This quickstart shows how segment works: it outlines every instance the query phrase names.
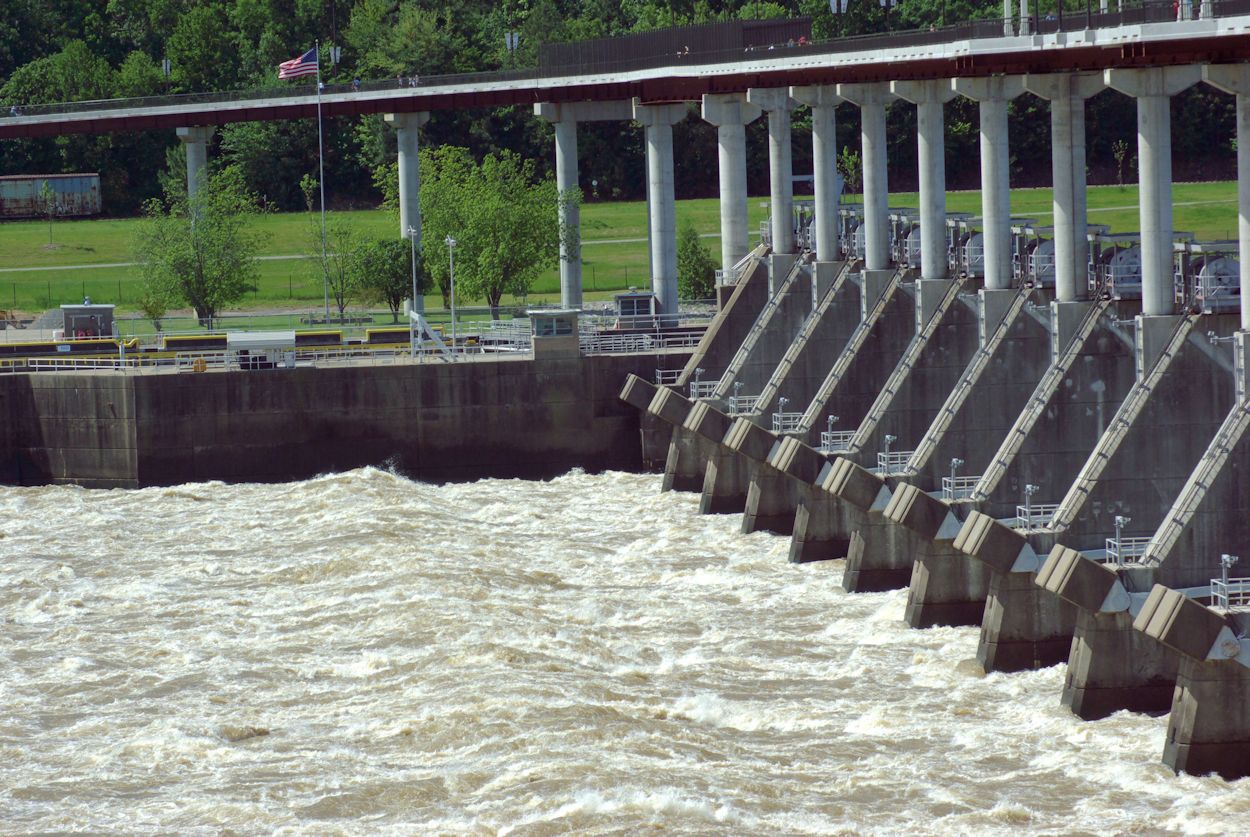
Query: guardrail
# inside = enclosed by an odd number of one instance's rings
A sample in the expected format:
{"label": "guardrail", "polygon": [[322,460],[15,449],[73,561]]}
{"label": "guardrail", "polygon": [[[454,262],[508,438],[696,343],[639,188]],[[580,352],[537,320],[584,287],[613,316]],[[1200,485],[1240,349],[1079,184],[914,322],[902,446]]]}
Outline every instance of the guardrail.
{"label": "guardrail", "polygon": [[845,431],[822,431],[820,435],[820,452],[829,454],[849,451],[857,432],[853,430]]}
{"label": "guardrail", "polygon": [[901,451],[879,452],[877,456],[877,470],[880,475],[887,475],[904,470],[912,457],[914,450]]}
{"label": "guardrail", "polygon": [[1211,579],[1210,586],[1211,604],[1226,610],[1250,606],[1250,578],[1243,578],[1217,579]]}
{"label": "guardrail", "polygon": [[786,433],[799,431],[804,412],[776,412],[772,414],[772,431],[775,433]]}
{"label": "guardrail", "polygon": [[666,370],[656,369],[654,383],[658,385],[669,386],[677,384],[683,370]]}
{"label": "guardrail", "polygon": [[691,381],[689,384],[689,395],[691,399],[708,399],[713,397],[716,389],[720,381],[718,379],[710,381]]}
{"label": "guardrail", "polygon": [[735,395],[728,398],[727,406],[730,415],[743,415],[755,411],[759,399],[759,395]]}
{"label": "guardrail", "polygon": [[1118,539],[1114,538],[1106,539],[1105,554],[1102,563],[1113,564],[1117,566],[1123,566],[1131,560],[1143,557],[1150,542],[1150,537],[1122,537]]}
{"label": "guardrail", "polygon": [[971,498],[980,479],[981,475],[969,475],[971,476],[953,477],[947,476],[942,478],[941,487],[943,500],[950,502],[964,500]]}
{"label": "guardrail", "polygon": [[1049,526],[1053,521],[1055,515],[1060,506],[1057,502],[1050,504],[1032,504],[1027,506],[1017,505],[1016,523],[1013,528],[1020,529],[1031,529]]}

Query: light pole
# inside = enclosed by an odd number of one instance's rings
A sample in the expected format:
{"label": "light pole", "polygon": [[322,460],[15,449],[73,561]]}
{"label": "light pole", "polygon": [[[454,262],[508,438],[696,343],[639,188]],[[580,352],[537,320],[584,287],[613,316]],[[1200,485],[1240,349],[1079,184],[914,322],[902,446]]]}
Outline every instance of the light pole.
{"label": "light pole", "polygon": [[454,273],[454,249],[458,242],[449,234],[445,238],[444,242],[448,248],[449,258],[450,291],[451,313],[452,348],[453,352],[456,350],[456,303]]}
{"label": "light pole", "polygon": [[416,242],[420,232],[418,228],[410,226],[407,230],[407,234],[410,240],[411,247],[412,271],[412,293],[410,307],[411,311],[424,312],[424,299],[418,295],[417,268],[417,251]]}

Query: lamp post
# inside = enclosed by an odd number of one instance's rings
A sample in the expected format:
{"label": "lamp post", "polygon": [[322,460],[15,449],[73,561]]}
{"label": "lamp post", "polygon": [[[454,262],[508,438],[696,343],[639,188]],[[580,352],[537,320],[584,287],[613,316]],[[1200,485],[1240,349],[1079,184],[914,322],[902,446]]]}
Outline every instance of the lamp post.
{"label": "lamp post", "polygon": [[451,312],[452,349],[454,353],[456,349],[456,303],[454,273],[454,249],[458,242],[449,234],[445,238],[444,242],[448,249],[449,257],[450,292]]}
{"label": "lamp post", "polygon": [[420,232],[418,228],[410,226],[407,230],[407,234],[410,240],[411,247],[412,287],[412,293],[410,307],[411,311],[424,312],[424,302],[422,297],[418,296],[417,267],[417,251],[416,242]]}

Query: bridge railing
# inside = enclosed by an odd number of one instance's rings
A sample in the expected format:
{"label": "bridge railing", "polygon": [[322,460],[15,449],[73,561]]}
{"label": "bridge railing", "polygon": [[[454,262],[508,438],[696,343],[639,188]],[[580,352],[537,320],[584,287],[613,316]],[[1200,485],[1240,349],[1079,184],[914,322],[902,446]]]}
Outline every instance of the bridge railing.
{"label": "bridge railing", "polygon": [[[728,49],[709,48],[696,42],[689,44],[690,52],[641,55],[603,60],[587,55],[573,64],[467,73],[404,76],[379,80],[322,83],[322,96],[415,89],[433,93],[432,88],[541,79],[580,75],[609,74],[672,67],[677,68],[780,57],[789,54],[827,54],[942,44],[956,41],[1003,37],[1003,22],[1000,16],[945,25],[851,36],[793,45],[788,43]],[[34,116],[98,111],[255,101],[265,99],[305,99],[317,93],[316,84],[279,85],[236,91],[189,93],[147,97],[55,103],[4,102],[4,110],[0,110],[0,125]],[[1120,11],[1104,13],[1070,13],[1061,20],[1032,19],[1033,32],[1067,31],[1176,20],[1176,12],[1171,0],[1121,0]],[[1212,14],[1217,17],[1250,14],[1250,0],[1211,0]]]}

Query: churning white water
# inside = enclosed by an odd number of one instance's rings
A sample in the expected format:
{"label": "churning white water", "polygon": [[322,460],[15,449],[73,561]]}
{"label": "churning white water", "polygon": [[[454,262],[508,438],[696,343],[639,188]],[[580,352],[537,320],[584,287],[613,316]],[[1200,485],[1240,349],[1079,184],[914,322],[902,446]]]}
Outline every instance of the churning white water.
{"label": "churning white water", "polygon": [[1250,783],[1174,776],[1158,762],[1167,719],[1126,714],[1085,723],[1058,706],[1063,669],[985,677],[975,664],[976,629],[910,630],[901,621],[906,591],[848,596],[839,589],[841,563],[789,566],[785,538],[739,534],[737,516],[700,517],[694,495],[660,494],[657,476],[573,473],[547,483],[500,480],[435,487],[370,469],[286,485],[202,484],[136,491],[0,489],[0,637],[0,832],[379,834],[473,833],[917,834],[1054,832],[1215,833],[1242,830],[1250,820]]}

